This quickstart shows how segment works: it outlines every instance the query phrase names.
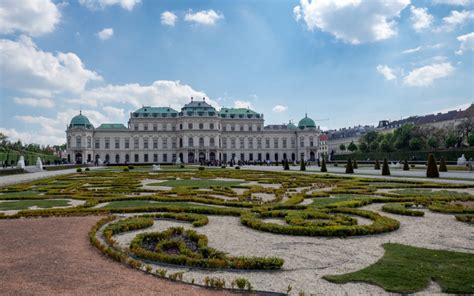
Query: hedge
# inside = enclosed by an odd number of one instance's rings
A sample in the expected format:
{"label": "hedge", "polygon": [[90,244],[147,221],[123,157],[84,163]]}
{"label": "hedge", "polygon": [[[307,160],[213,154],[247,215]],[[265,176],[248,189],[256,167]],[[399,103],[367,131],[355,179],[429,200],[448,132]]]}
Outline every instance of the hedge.
{"label": "hedge", "polygon": [[366,153],[358,151],[353,153],[341,155],[334,155],[334,160],[340,160],[338,161],[346,160],[349,158],[363,161],[368,159],[373,160],[386,158],[390,160],[394,160],[413,159],[414,156],[418,160],[426,160],[431,152],[438,159],[442,157],[447,161],[456,161],[463,153],[466,159],[474,158],[474,149],[470,148],[464,149],[453,149],[445,150],[423,151],[406,151],[384,152],[370,152]]}
{"label": "hedge", "polygon": [[382,211],[395,214],[410,216],[424,216],[424,212],[410,209],[413,205],[413,203],[391,203],[383,205],[382,210]]}

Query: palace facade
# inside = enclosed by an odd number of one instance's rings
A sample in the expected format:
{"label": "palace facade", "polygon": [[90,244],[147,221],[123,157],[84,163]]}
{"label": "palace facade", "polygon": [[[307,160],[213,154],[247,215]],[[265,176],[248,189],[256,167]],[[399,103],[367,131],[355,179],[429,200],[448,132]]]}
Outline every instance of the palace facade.
{"label": "palace facade", "polygon": [[292,123],[277,125],[264,125],[263,115],[249,109],[241,108],[222,108],[218,111],[203,99],[198,101],[192,99],[179,112],[169,107],[151,107],[145,106],[131,113],[127,126],[120,123],[105,123],[95,128],[90,122],[87,117],[81,114],[73,117],[66,130],[67,140],[67,161],[73,163],[90,163],[99,162],[112,163],[173,163],[179,160],[185,163],[245,161],[252,162],[268,161],[275,162],[287,159],[291,161],[314,161],[327,152],[327,138],[311,118],[306,116],[300,120],[297,126]]}

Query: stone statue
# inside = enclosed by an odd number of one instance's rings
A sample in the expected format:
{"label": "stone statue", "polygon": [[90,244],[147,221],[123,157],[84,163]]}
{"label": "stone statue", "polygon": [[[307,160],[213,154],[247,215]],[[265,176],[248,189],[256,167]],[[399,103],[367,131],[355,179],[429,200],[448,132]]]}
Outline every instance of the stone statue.
{"label": "stone statue", "polygon": [[159,164],[153,164],[152,169],[154,171],[159,171],[161,169]]}
{"label": "stone statue", "polygon": [[457,165],[462,166],[466,165],[466,159],[464,154],[463,153],[461,157],[457,159]]}
{"label": "stone statue", "polygon": [[41,160],[40,157],[37,157],[36,166],[39,171],[42,171],[43,169],[43,165]]}
{"label": "stone statue", "polygon": [[20,158],[17,164],[17,168],[21,169],[25,169],[25,163],[24,156],[20,156]]}

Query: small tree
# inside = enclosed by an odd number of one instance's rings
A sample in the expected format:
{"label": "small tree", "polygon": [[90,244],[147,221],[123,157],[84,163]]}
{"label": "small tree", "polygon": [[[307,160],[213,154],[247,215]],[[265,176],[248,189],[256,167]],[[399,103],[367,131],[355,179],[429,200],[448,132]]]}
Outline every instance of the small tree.
{"label": "small tree", "polygon": [[300,171],[305,171],[306,169],[306,165],[304,160],[302,159],[300,163]]}
{"label": "small tree", "polygon": [[325,158],[323,158],[322,161],[321,166],[321,170],[319,171],[323,172],[327,172],[326,163]]}
{"label": "small tree", "polygon": [[474,146],[474,134],[471,133],[468,137],[467,139],[469,146]]}
{"label": "small tree", "polygon": [[439,174],[435,158],[433,154],[429,154],[426,174],[428,178],[439,178]]}
{"label": "small tree", "polygon": [[443,158],[445,157],[441,157],[440,162],[439,168],[439,172],[446,172],[448,171],[445,159]]}
{"label": "small tree", "polygon": [[378,158],[375,162],[374,169],[376,170],[380,170],[380,164],[378,160]]}
{"label": "small tree", "polygon": [[390,174],[390,169],[388,163],[387,158],[384,158],[382,169],[382,175],[385,176],[389,176]]}
{"label": "small tree", "polygon": [[347,162],[346,167],[345,173],[347,174],[351,174],[354,173],[353,166],[351,159],[352,158],[348,158]]}
{"label": "small tree", "polygon": [[284,164],[284,170],[285,170],[289,171],[290,170],[288,161],[289,160],[285,159]]}
{"label": "small tree", "polygon": [[358,164],[356,160],[357,159],[354,159],[353,164],[353,169],[358,169]]}
{"label": "small tree", "polygon": [[403,170],[405,171],[409,171],[409,167],[408,160],[405,159],[403,166]]}
{"label": "small tree", "polygon": [[339,148],[341,151],[345,151],[346,150],[346,146],[344,144],[340,144]]}
{"label": "small tree", "polygon": [[352,152],[356,151],[358,149],[357,145],[353,142],[351,142],[348,146],[348,150]]}

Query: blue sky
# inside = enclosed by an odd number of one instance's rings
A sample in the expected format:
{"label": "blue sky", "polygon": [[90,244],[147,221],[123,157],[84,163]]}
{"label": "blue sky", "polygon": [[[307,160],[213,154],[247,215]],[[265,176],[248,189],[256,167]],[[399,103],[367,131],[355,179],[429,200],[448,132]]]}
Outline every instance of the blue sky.
{"label": "blue sky", "polygon": [[45,144],[63,144],[65,125],[81,108],[95,125],[105,122],[127,122],[129,113],[143,105],[180,107],[192,96],[199,98],[204,96],[217,107],[248,107],[265,114],[266,124],[298,121],[307,113],[323,128],[338,128],[362,124],[375,124],[382,119],[395,119],[464,107],[474,101],[473,65],[474,59],[474,2],[470,0],[452,0],[412,1],[408,0],[372,1],[350,0],[250,1],[82,0],[78,1],[24,0],[2,0],[0,6],[0,49],[0,130],[12,139]]}

